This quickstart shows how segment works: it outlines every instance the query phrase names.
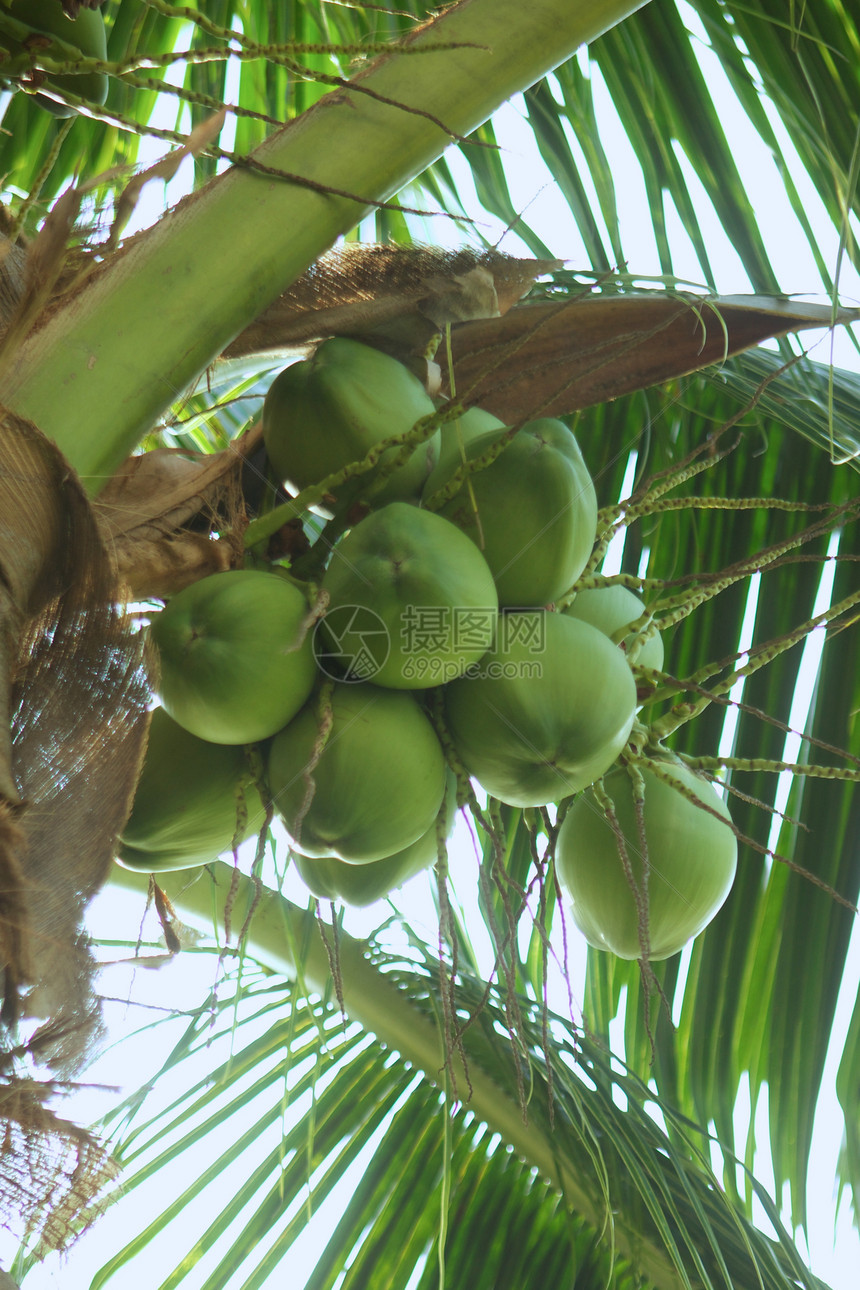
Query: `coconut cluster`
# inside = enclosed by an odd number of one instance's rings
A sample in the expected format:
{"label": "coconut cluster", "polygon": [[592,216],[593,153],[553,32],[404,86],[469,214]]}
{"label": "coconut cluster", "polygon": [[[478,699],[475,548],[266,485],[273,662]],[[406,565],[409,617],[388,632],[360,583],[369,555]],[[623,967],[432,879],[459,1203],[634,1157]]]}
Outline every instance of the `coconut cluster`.
{"label": "coconut cluster", "polygon": [[[400,362],[359,342],[337,338],[277,376],[264,403],[264,438],[274,474],[295,495],[309,489],[324,502],[336,534],[315,587],[276,567],[215,574],[178,593],[153,620],[150,631],[159,656],[161,705],[119,860],[130,867],[157,870],[205,862],[258,829],[269,801],[288,829],[298,871],[314,895],[364,905],[435,862],[453,825],[464,772],[492,797],[516,807],[541,807],[572,799],[558,838],[558,872],[572,900],[573,916],[591,942],[630,958],[671,954],[706,923],[725,898],[734,872],[734,839],[723,804],[709,784],[674,765],[642,788],[623,768],[611,770],[628,742],[638,705],[632,662],[660,669],[664,649],[641,600],[623,587],[574,590],[594,548],[597,525],[596,491],[575,438],[563,421],[545,418],[511,428],[481,409],[437,408],[418,379]],[[691,814],[691,826],[666,833],[661,819]],[[263,773],[250,774],[247,746],[259,746]],[[672,899],[685,906],[673,939]]]}

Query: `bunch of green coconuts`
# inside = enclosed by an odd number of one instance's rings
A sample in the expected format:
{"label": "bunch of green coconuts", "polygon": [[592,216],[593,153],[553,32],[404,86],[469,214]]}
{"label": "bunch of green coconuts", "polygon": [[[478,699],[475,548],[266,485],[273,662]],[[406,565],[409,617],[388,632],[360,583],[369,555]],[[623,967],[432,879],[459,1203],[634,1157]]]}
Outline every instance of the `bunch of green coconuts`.
{"label": "bunch of green coconuts", "polygon": [[[348,339],[332,339],[275,378],[263,409],[265,438],[272,473],[295,493],[329,480],[322,501],[342,523],[319,587],[303,586],[278,568],[237,570],[203,579],[174,596],[150,626],[160,661],[160,707],[153,715],[145,764],[118,855],[121,864],[149,872],[205,864],[260,830],[270,800],[290,833],[296,867],[314,895],[361,905],[377,899],[435,862],[455,820],[458,791],[453,762],[499,801],[525,808],[572,800],[557,836],[556,865],[576,922],[591,943],[629,958],[669,956],[703,928],[724,901],[734,876],[736,848],[725,805],[710,784],[667,755],[659,773],[614,766],[631,733],[638,699],[630,663],[660,669],[664,651],[639,598],[621,586],[572,591],[593,550],[597,516],[595,491],[574,436],[560,420],[542,419],[511,429],[479,407],[442,419],[424,387],[406,366],[378,350]],[[95,61],[106,58],[105,27],[98,9],[67,17],[59,0],[0,0],[0,32],[10,84],[36,42]],[[37,100],[58,116],[73,112],[51,89],[101,105],[107,96],[107,77],[82,68],[43,78]],[[252,775],[247,749],[258,744],[266,771]]]}
{"label": "bunch of green coconuts", "polygon": [[[631,959],[643,957],[643,917],[649,958],[674,954],[712,918],[729,892],[737,848],[726,808],[713,786],[667,753],[657,771],[618,763],[634,724],[638,692],[630,662],[660,670],[664,649],[641,599],[620,585],[574,590],[595,545],[596,493],[574,436],[562,421],[544,418],[510,429],[485,410],[437,406],[406,365],[365,343],[335,337],[277,375],[264,402],[263,430],[271,471],[293,493],[322,499],[333,522],[318,581],[307,585],[277,566],[218,573],[175,594],[149,626],[160,664],[159,697],[140,785],[119,849],[120,864],[154,872],[206,863],[259,830],[269,801],[287,828],[297,870],[314,896],[361,905],[372,902],[434,863],[456,819],[458,770],[499,801],[527,809],[566,802],[556,847],[556,868],[577,924],[591,943]],[[249,745],[262,772],[250,774]]]}

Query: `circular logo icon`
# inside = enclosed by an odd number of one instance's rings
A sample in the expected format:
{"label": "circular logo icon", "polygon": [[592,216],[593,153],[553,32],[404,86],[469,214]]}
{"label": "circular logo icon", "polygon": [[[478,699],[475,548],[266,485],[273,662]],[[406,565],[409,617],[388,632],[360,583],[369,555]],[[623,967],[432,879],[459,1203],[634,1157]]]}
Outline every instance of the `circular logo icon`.
{"label": "circular logo icon", "polygon": [[331,608],[314,629],[314,646],[319,666],[325,674],[335,680],[355,683],[372,680],[388,659],[390,648],[389,632],[382,618],[366,606],[344,605]]}

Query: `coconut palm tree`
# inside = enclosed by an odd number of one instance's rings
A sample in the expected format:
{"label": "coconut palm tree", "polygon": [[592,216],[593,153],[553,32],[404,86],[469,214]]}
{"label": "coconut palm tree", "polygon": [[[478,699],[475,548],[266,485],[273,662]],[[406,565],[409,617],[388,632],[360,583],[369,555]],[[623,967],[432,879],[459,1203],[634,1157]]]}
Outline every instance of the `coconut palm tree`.
{"label": "coconut palm tree", "polygon": [[[850,319],[836,306],[841,267],[856,264],[857,5],[828,0],[802,9],[701,0],[691,4],[485,0],[456,4],[423,27],[425,5],[398,0],[384,10],[312,2],[270,6],[227,0],[186,10],[155,0],[109,0],[105,105],[73,92],[74,45],[32,40],[15,4],[0,8],[10,94],[3,121],[8,322],[0,364],[0,397],[12,416],[34,423],[76,472],[136,598],[157,598],[242,557],[265,558],[290,513],[253,489],[259,406],[275,365],[269,351],[336,332],[436,331],[417,307],[433,282],[490,270],[504,318],[472,297],[441,321],[457,387],[510,422],[548,413],[569,418],[599,492],[603,569],[645,593],[667,635],[667,673],[641,682],[644,718],[675,753],[726,781],[741,853],[732,895],[690,951],[643,965],[589,948],[581,999],[569,1007],[557,988],[577,944],[552,874],[556,817],[497,803],[473,804],[474,857],[437,865],[439,936],[383,907],[369,939],[298,906],[282,891],[283,844],[238,870],[219,862],[193,884],[184,872],[158,876],[162,924],[176,940],[174,921],[241,933],[242,952],[184,1024],[157,1079],[107,1115],[102,1128],[121,1166],[126,1210],[148,1186],[160,1193],[145,1226],[106,1259],[93,1288],[138,1257],[162,1287],[273,1285],[310,1238],[307,1287],[817,1286],[790,1234],[806,1227],[813,1127],[860,890],[857,856],[856,493],[858,378],[804,354],[786,332]],[[829,303],[815,308],[786,300],[807,284],[789,280],[722,116],[736,102],[770,163],[797,251],[809,254]],[[522,91],[522,113],[584,263],[518,204],[495,109]],[[195,192],[175,210],[123,243],[123,225],[141,195],[130,169],[153,137],[183,152],[149,172],[150,188],[193,154]],[[835,1184],[850,1191],[860,1182],[857,1106],[860,1013],[842,1042],[837,1088],[846,1130]],[[340,238],[401,247],[407,289],[389,262],[343,251],[325,270],[307,271]],[[141,445],[160,464],[167,444],[194,472],[135,483],[125,461]],[[755,1149],[766,1142],[787,1216],[753,1175]],[[488,227],[537,260],[521,277],[500,262]],[[800,657],[826,626],[823,658],[803,706]],[[440,227],[471,254],[435,258],[415,246]],[[250,524],[243,536],[232,495],[238,441]],[[124,688],[130,728],[141,729],[139,671]],[[106,882],[146,895],[147,880],[116,866]],[[645,229],[656,258],[641,277],[633,237]],[[726,241],[742,282],[726,284],[716,258]],[[159,1260],[171,1223],[182,1228],[183,1254]],[[36,1266],[45,1237],[19,1254],[18,1275]],[[225,99],[237,106],[231,145],[218,108]],[[124,486],[143,515],[117,521]],[[636,169],[636,212],[617,157]],[[836,230],[834,256],[822,248],[822,218]],[[626,154],[609,133],[609,104],[621,126]],[[35,95],[80,110],[58,118]],[[752,1104],[745,1123],[735,1113],[743,1089]]]}

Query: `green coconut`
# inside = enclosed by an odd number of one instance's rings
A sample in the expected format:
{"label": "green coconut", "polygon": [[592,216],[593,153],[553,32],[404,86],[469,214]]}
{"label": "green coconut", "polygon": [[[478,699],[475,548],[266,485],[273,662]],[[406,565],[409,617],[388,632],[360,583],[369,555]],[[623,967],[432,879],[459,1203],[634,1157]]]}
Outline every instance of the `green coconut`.
{"label": "green coconut", "polygon": [[[363,458],[383,440],[410,432],[417,421],[436,412],[433,403],[420,381],[402,363],[379,350],[350,339],[338,337],[323,342],[311,358],[288,366],[273,382],[265,399],[262,418],[265,444],[273,472],[296,493]],[[374,506],[393,500],[418,499],[438,456],[439,429],[427,440],[416,447],[405,463],[385,480],[373,497]],[[340,487],[325,500],[335,514],[347,508],[386,472],[399,448],[386,449],[377,467]]]}
{"label": "green coconut", "polygon": [[120,839],[118,843],[118,853],[115,858],[120,867],[139,873],[149,873],[170,872],[184,869],[197,868],[210,861],[196,860],[188,861],[186,852],[178,847],[164,852],[149,852],[129,846]]}
{"label": "green coconut", "polygon": [[440,516],[397,501],[367,516],[336,546],[321,586],[329,601],[316,648],[324,639],[325,653],[321,660],[325,671],[335,664],[351,677],[357,676],[394,689],[417,689],[442,684],[457,677],[484,654],[492,642],[496,624],[498,601],[492,574],[480,551],[458,528]]}
{"label": "green coconut", "polygon": [[130,816],[119,841],[117,858],[124,867],[149,872],[188,868],[207,863],[260,829],[264,814],[257,790],[251,786],[243,748],[207,742],[184,730],[161,707],[153,712],[145,757]]}
{"label": "green coconut", "polygon": [[573,919],[591,945],[627,959],[664,959],[678,952],[712,920],[730,892],[736,869],[737,845],[727,807],[712,785],[678,762],[665,762],[662,769],[672,782],[667,782],[649,769],[642,769],[644,784],[644,841],[639,832],[632,781],[625,767],[608,774],[602,784],[611,801],[624,848],[592,790],[573,802],[558,833],[556,852],[557,875],[569,897]]}
{"label": "green coconut", "polygon": [[626,630],[647,613],[645,604],[633,591],[621,585],[585,589],[577,593],[573,601],[565,608],[564,613],[589,623],[611,638],[618,640],[630,660],[644,667],[661,670],[664,662],[664,650],[661,636],[657,631],[642,642],[635,638],[649,625],[650,617],[635,636]]}
{"label": "green coconut", "polygon": [[164,708],[177,722],[202,739],[225,744],[247,744],[272,736],[292,719],[307,699],[317,676],[312,637],[307,628],[308,604],[295,585],[269,572],[240,570],[214,574],[187,587],[170,600],[165,609],[153,619],[150,630],[159,655],[160,669],[159,693]]}
{"label": "green coconut", "polygon": [[470,672],[444,689],[446,721],[456,749],[465,766],[489,794],[512,805],[527,807],[556,802],[588,786],[608,770],[623,748],[633,725],[637,696],[633,675],[622,651],[592,625],[558,613],[537,610],[500,614],[497,644]]}
{"label": "green coconut", "polygon": [[[481,548],[496,582],[501,607],[546,606],[568,591],[584,568],[596,540],[597,496],[574,435],[560,420],[542,419],[524,425],[489,465],[474,472],[438,512],[461,528]],[[500,436],[493,430],[469,442],[465,452],[470,462],[490,451]]]}
{"label": "green coconut", "polygon": [[[435,863],[438,855],[438,817],[419,839],[393,856],[365,864],[349,864],[334,857],[311,858],[294,851],[293,858],[297,871],[312,894],[321,900],[340,901],[359,907],[369,905],[380,899]],[[450,771],[447,775],[443,827],[445,837],[449,836],[456,816],[456,779]]]}
{"label": "green coconut", "polygon": [[274,738],[269,752],[268,781],[274,804],[298,850],[313,857],[332,856],[356,865],[381,860],[409,846],[428,830],[438,814],[445,789],[446,766],[441,746],[427,717],[410,694],[370,685],[337,683],[331,692],[328,733],[319,695],[315,695],[291,723]]}
{"label": "green coconut", "polygon": [[[50,37],[54,37],[73,47],[89,58],[105,61],[107,57],[105,24],[100,11],[82,8],[75,19],[71,19],[65,14],[60,0],[4,0],[4,6],[11,17]],[[55,76],[46,76],[45,84],[99,105],[106,101],[109,78],[102,72],[70,72]],[[57,117],[73,116],[75,109],[45,95],[36,95],[37,102]],[[4,36],[4,43],[13,55],[23,51],[25,46],[12,37]]]}
{"label": "green coconut", "polygon": [[425,484],[423,496],[425,501],[429,500],[435,491],[442,487],[467,458],[466,448],[476,439],[494,430],[496,436],[505,429],[505,424],[492,414],[478,407],[472,407],[457,417],[441,422],[439,449],[437,464]]}

